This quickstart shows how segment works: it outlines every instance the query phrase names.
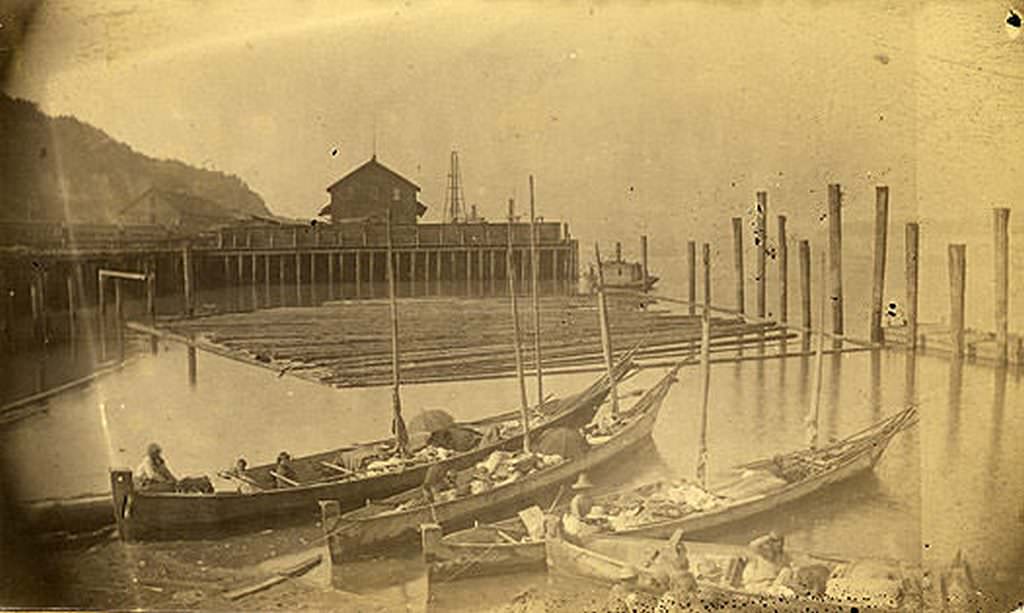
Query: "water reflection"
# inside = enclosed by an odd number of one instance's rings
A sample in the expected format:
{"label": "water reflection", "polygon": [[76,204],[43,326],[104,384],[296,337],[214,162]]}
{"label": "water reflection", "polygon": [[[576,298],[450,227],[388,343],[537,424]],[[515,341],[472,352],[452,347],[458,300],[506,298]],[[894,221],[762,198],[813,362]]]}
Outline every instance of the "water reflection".
{"label": "water reflection", "polygon": [[[1004,426],[1004,414],[1006,398],[1007,374],[1007,367],[994,368],[993,375],[993,396],[990,423],[990,434],[988,442],[987,466],[990,475],[998,474],[1002,448],[1001,444]],[[986,479],[986,493],[991,496],[996,492],[996,479]]]}
{"label": "water reflection", "polygon": [[947,465],[959,458],[959,442],[962,395],[963,357],[953,356],[949,361],[947,408],[947,447],[944,455]]}

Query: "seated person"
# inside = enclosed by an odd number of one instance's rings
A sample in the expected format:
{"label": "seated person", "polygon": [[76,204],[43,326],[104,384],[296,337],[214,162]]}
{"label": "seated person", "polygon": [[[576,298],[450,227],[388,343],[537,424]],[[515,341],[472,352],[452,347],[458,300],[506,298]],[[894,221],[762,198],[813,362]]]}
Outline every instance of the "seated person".
{"label": "seated person", "polygon": [[784,541],[782,537],[773,532],[767,535],[755,539],[748,544],[751,554],[744,568],[742,576],[742,582],[744,589],[765,594],[788,595],[793,595],[792,590],[786,586],[791,574],[789,557],[784,552]]}
{"label": "seated person", "polygon": [[657,550],[641,569],[645,571],[645,581],[651,583],[649,587],[662,591],[670,592],[674,599],[679,602],[686,601],[697,588],[697,583],[690,569],[686,546],[683,540],[683,534],[681,530],[677,530],[671,537],[666,545]]}
{"label": "seated person", "polygon": [[446,448],[456,452],[465,452],[476,448],[483,437],[480,433],[473,429],[468,427],[457,425],[453,425],[445,429],[433,433],[428,441],[428,444]]}
{"label": "seated person", "polygon": [[569,509],[562,517],[562,529],[564,537],[567,541],[578,543],[582,537],[598,532],[599,528],[590,523],[587,518],[593,505],[587,492],[594,487],[585,473],[581,473],[571,488],[576,493],[570,502]]}
{"label": "seated person", "polygon": [[276,465],[274,471],[275,487],[279,488],[292,487],[298,484],[298,476],[292,465],[290,453],[283,451],[277,457]]}
{"label": "seated person", "polygon": [[173,492],[177,489],[178,480],[171,472],[162,456],[162,448],[156,442],[148,444],[146,456],[135,470],[134,479],[139,489],[151,491]]}
{"label": "seated person", "polygon": [[233,476],[237,486],[238,493],[253,493],[257,490],[249,481],[245,474],[247,467],[247,461],[243,458],[239,458],[231,469],[227,471],[229,475]]}

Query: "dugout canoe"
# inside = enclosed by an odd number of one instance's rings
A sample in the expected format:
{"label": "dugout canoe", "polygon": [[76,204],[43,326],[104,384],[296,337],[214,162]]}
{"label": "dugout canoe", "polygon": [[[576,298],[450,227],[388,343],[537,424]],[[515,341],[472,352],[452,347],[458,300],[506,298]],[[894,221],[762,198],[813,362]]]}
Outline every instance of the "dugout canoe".
{"label": "dugout canoe", "polygon": [[[754,555],[747,546],[685,541],[690,571],[696,580],[697,590],[691,603],[705,610],[842,611],[871,611],[920,610],[924,599],[921,566],[898,561],[878,559],[850,559],[809,553],[787,552],[792,568],[801,568],[801,577],[791,579],[791,587],[756,590],[743,584],[743,571]],[[664,591],[647,563],[666,545],[666,540],[637,537],[605,537],[590,540],[581,546],[556,538],[548,539],[545,544],[548,572],[554,575],[572,576],[619,588],[623,594],[634,593],[654,604]]]}
{"label": "dugout canoe", "polygon": [[594,445],[581,455],[538,470],[519,479],[482,492],[428,505],[422,498],[421,488],[417,487],[383,500],[370,502],[364,507],[342,515],[331,501],[323,501],[323,526],[333,562],[339,563],[398,544],[415,542],[421,524],[434,523],[444,529],[456,529],[470,524],[474,521],[532,505],[577,477],[581,472],[590,471],[620,457],[649,438],[664,399],[675,380],[681,362],[643,394],[630,409],[621,413],[625,425],[605,441]]}
{"label": "dugout canoe", "polygon": [[[338,501],[342,509],[353,509],[372,499],[382,498],[420,485],[429,467],[435,464],[456,470],[472,466],[496,450],[519,448],[522,443],[522,433],[517,431],[496,442],[431,463],[414,464],[381,474],[343,473],[329,466],[338,454],[362,448],[375,448],[393,441],[383,440],[333,450],[292,460],[300,486],[270,489],[272,465],[253,467],[243,473],[246,480],[268,488],[249,492],[216,492],[212,494],[152,492],[134,488],[131,469],[111,469],[111,487],[114,519],[120,536],[124,541],[201,538],[255,531],[270,527],[316,521],[319,509],[318,500],[329,499]],[[543,407],[546,419],[535,423],[538,431],[556,427],[576,427],[589,421],[611,390],[607,372],[581,392],[565,398],[546,402]],[[612,376],[618,384],[633,372],[632,350],[613,367]],[[519,411],[511,411],[487,419],[460,424],[480,428],[505,421],[518,420]]]}
{"label": "dugout canoe", "polygon": [[[746,479],[739,479],[709,492],[721,500],[720,506],[703,512],[680,510],[680,517],[631,527],[619,531],[609,530],[596,534],[594,538],[643,536],[666,538],[680,528],[688,535],[723,526],[781,506],[853,477],[875,465],[893,437],[914,422],[917,412],[911,408],[887,418],[860,432],[819,450],[800,450],[738,466],[737,471],[777,469],[779,480],[772,482],[777,488],[742,497],[729,497],[730,491],[740,491]],[[531,539],[523,521],[517,516],[479,525],[442,536],[440,530],[433,524],[425,524],[420,528],[424,560],[432,577],[445,581],[456,579],[543,568],[545,562],[544,541]],[[599,507],[631,495],[640,499],[653,488],[664,485],[657,483],[595,497],[592,503]],[[815,470],[802,473],[805,478],[787,481],[780,476],[794,476],[794,467],[808,462]]]}

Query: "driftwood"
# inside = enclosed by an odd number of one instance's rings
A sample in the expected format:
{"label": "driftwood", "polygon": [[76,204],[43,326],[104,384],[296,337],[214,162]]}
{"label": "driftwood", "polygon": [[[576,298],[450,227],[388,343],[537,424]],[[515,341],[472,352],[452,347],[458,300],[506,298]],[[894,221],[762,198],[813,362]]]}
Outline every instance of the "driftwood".
{"label": "driftwood", "polygon": [[271,577],[261,582],[226,592],[222,595],[229,600],[237,600],[246,596],[268,589],[289,579],[304,574],[321,563],[322,559],[322,553],[302,561],[297,564],[281,570]]}

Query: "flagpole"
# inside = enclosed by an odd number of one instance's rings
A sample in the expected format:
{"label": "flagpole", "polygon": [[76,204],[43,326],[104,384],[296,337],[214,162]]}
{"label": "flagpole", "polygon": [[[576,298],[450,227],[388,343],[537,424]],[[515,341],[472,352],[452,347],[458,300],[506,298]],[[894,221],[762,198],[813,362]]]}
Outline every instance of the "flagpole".
{"label": "flagpole", "polygon": [[523,450],[529,453],[530,449],[529,409],[521,347],[515,279],[513,272],[513,233],[514,199],[510,198],[508,212],[508,238],[506,256],[506,274],[511,303],[514,343],[514,350],[521,404],[520,403],[521,418],[523,429]]}

